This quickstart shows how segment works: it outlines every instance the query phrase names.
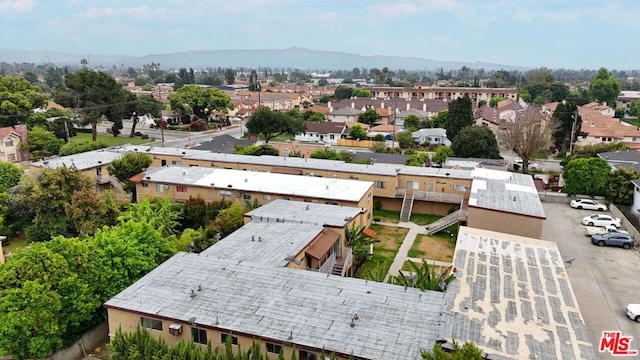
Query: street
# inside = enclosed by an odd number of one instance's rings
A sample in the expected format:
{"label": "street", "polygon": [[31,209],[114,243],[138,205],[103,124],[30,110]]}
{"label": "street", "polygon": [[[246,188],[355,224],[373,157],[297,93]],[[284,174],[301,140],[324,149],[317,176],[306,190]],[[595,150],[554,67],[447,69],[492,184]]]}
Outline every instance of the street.
{"label": "street", "polygon": [[586,325],[590,332],[596,354],[601,359],[613,359],[614,357],[597,351],[603,331],[621,331],[624,336],[634,336],[629,349],[640,350],[640,324],[629,319],[624,313],[627,303],[640,303],[640,282],[637,281],[636,272],[640,263],[640,257],[636,250],[628,250],[612,247],[599,247],[591,244],[590,238],[584,235],[585,228],[579,220],[584,216],[591,215],[592,211],[572,209],[568,204],[543,203],[547,218],[543,225],[542,239],[555,241],[565,261],[565,266]]}

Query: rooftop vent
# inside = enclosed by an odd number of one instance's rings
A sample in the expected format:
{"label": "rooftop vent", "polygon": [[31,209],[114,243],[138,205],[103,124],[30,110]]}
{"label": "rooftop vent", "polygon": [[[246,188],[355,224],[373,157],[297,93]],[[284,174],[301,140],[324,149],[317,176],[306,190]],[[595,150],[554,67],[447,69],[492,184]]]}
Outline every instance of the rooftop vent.
{"label": "rooftop vent", "polygon": [[152,178],[150,176],[146,176],[146,179],[149,180]]}
{"label": "rooftop vent", "polygon": [[190,317],[188,321],[190,325],[194,325],[196,320],[196,318],[194,317]]}

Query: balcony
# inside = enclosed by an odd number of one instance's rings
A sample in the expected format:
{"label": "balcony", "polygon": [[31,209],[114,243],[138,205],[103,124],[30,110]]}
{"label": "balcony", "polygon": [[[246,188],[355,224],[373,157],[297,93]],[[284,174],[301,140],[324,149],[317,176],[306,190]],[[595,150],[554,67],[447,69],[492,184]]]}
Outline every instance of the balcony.
{"label": "balcony", "polygon": [[463,195],[439,192],[414,191],[414,201],[427,201],[445,203],[460,204],[463,199]]}

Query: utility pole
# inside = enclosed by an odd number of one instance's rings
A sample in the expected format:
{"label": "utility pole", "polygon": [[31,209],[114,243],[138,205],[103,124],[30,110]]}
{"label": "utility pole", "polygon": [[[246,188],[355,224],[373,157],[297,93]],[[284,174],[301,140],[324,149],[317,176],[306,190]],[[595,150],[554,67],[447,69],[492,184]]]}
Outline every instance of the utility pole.
{"label": "utility pole", "polygon": [[577,117],[576,113],[574,112],[572,115],[573,122],[572,123],[572,128],[570,141],[570,145],[569,154],[572,154],[573,145],[574,141],[575,132]]}

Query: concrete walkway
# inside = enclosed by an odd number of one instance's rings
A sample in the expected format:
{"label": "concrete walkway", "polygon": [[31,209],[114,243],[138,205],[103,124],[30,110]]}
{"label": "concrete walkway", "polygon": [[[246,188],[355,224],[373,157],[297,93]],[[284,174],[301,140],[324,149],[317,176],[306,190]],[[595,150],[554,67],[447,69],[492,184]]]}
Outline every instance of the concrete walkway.
{"label": "concrete walkway", "polygon": [[384,283],[388,280],[390,276],[398,276],[403,265],[408,257],[408,253],[412,246],[418,234],[427,234],[427,231],[425,227],[411,222],[390,223],[382,222],[377,222],[376,224],[387,226],[405,228],[409,230],[403,241],[385,278]]}

